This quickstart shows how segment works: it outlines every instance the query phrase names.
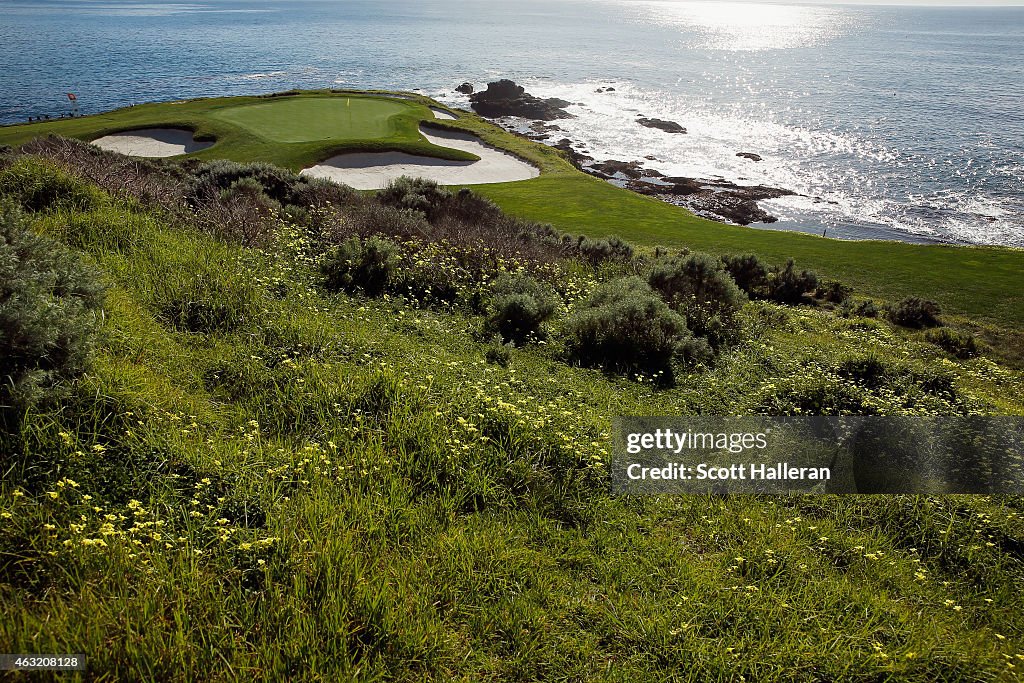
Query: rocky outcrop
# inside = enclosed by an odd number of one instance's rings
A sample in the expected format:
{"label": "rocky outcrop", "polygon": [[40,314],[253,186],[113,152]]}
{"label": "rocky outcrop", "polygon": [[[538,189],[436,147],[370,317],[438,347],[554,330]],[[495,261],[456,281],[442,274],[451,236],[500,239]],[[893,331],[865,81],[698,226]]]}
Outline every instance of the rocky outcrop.
{"label": "rocky outcrop", "polygon": [[596,89],[595,93],[600,93],[613,92],[617,89],[613,87],[603,87]]}
{"label": "rocky outcrop", "polygon": [[637,123],[645,127],[663,130],[668,133],[682,134],[686,134],[687,130],[678,123],[662,119],[641,117],[637,119]]}
{"label": "rocky outcrop", "polygon": [[464,82],[455,88],[456,92],[464,94],[472,94],[475,89],[473,84],[468,82]]}
{"label": "rocky outcrop", "polygon": [[661,178],[663,174],[653,169],[644,168],[642,163],[638,161],[627,162],[615,160],[608,160],[590,164],[587,169],[591,174],[608,179],[616,177],[620,177],[632,180],[643,178]]}
{"label": "rocky outcrop", "polygon": [[563,118],[572,118],[574,117],[563,109],[572,103],[556,98],[541,98],[528,94],[523,87],[508,79],[489,83],[486,90],[473,93],[470,97],[471,107],[480,115],[493,118],[507,116],[513,116],[546,121]]}
{"label": "rocky outcrop", "polygon": [[718,220],[724,219],[742,225],[747,225],[754,222],[771,223],[779,220],[757,205],[758,201],[793,195],[793,191],[767,186],[742,186],[719,180],[704,180],[682,177],[662,177],[654,182],[637,179],[631,180],[623,186],[636,192],[661,199],[667,202],[685,207],[699,215]]}
{"label": "rocky outcrop", "polygon": [[575,149],[571,140],[567,138],[563,138],[551,146],[565,153],[569,161],[578,169],[587,171],[586,164],[594,161],[594,158],[582,152]]}
{"label": "rocky outcrop", "polygon": [[752,161],[758,162],[762,161],[762,157],[756,153],[746,152],[740,152],[736,154],[737,157],[744,158],[748,159]]}

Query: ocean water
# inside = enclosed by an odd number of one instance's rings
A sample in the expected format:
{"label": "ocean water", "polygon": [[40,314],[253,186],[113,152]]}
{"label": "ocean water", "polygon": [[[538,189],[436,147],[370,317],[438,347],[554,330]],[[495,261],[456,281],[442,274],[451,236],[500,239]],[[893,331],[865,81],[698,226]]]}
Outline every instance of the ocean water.
{"label": "ocean water", "polygon": [[[581,141],[594,157],[630,160],[655,155],[648,165],[664,173],[787,187],[804,195],[764,203],[781,220],[771,228],[801,230],[848,238],[876,238],[1024,246],[1024,8],[933,8],[799,5],[681,0],[341,0],[197,0],[187,3],[104,0],[0,0],[0,123],[69,110],[65,92],[76,92],[83,114],[139,102],[198,96],[271,92],[297,87],[361,87],[415,89],[455,105],[467,106],[452,87],[467,80],[479,86],[499,77],[514,78],[535,94],[570,99],[576,119],[558,122],[568,137]],[[679,121],[690,134],[670,135],[634,124],[637,113]],[[765,158],[760,164],[736,157],[736,152],[754,152]]]}

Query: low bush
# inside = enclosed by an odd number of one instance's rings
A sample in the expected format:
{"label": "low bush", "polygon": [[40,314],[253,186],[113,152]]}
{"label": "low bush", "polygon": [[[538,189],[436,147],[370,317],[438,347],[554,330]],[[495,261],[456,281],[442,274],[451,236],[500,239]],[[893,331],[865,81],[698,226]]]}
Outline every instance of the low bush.
{"label": "low bush", "polygon": [[614,371],[650,373],[662,377],[664,382],[671,383],[673,361],[694,362],[708,359],[712,353],[706,342],[693,337],[684,318],[674,311],[642,280],[636,277],[627,277],[602,284],[592,294],[569,318],[565,327],[566,351],[570,359],[582,365],[601,366]]}
{"label": "low bush", "polygon": [[873,300],[869,299],[862,300],[855,303],[850,299],[846,299],[839,311],[839,314],[844,317],[853,317],[876,318],[879,314],[879,310],[877,305]]}
{"label": "low bush", "polygon": [[435,214],[453,197],[452,193],[434,181],[423,178],[414,178],[406,176],[402,176],[390,182],[376,194],[377,201],[386,206],[390,206],[395,208],[420,212],[429,219],[434,218]]}
{"label": "low bush", "polygon": [[484,323],[484,333],[496,333],[507,341],[519,343],[533,339],[543,338],[543,325],[555,312],[556,300],[552,290],[528,275],[517,275],[503,274],[497,278],[492,285],[487,317]]}
{"label": "low bush", "polygon": [[797,304],[804,303],[809,295],[814,293],[818,286],[818,277],[814,272],[805,270],[797,272],[794,261],[790,258],[784,267],[774,266],[768,270],[764,295],[768,299],[785,304]]}
{"label": "low bush", "polygon": [[201,205],[217,198],[225,191],[242,182],[246,192],[252,194],[257,187],[271,200],[281,205],[291,205],[304,207],[343,206],[358,202],[359,194],[351,188],[326,179],[303,177],[283,168],[262,162],[244,164],[225,160],[186,164],[186,168],[191,174],[190,201],[196,205]]}
{"label": "low bush", "polygon": [[706,254],[694,253],[679,258],[658,260],[648,273],[648,284],[675,310],[685,316],[688,328],[696,335],[707,339],[714,348],[736,338],[739,332],[739,319],[736,315],[747,299],[720,261]]}
{"label": "low bush", "polygon": [[721,257],[724,266],[740,289],[752,298],[761,298],[767,285],[767,270],[756,255],[749,254],[735,256],[727,255]]}
{"label": "low bush", "polygon": [[937,327],[943,324],[939,317],[941,309],[937,303],[915,297],[909,297],[892,306],[887,307],[887,314],[890,321],[900,326],[917,329]]}
{"label": "low bush", "polygon": [[971,358],[978,355],[979,349],[976,338],[968,332],[943,327],[929,330],[925,334],[925,340],[941,348],[955,357],[962,359]]}
{"label": "low bush", "polygon": [[765,392],[754,409],[756,414],[785,416],[796,415],[860,415],[873,413],[866,402],[868,395],[867,390],[848,382],[837,382],[834,377],[815,375],[805,377],[798,376],[793,377]]}
{"label": "low bush", "polygon": [[853,287],[839,281],[833,280],[828,280],[819,283],[815,293],[815,297],[826,302],[841,305],[848,301],[852,295],[853,291]]}
{"label": "low bush", "polygon": [[76,256],[59,245],[34,233],[22,212],[8,202],[0,203],[0,427],[10,428],[10,419],[63,379],[75,376],[84,369],[100,324],[103,288],[96,273],[84,266]]}
{"label": "low bush", "polygon": [[391,241],[377,237],[369,237],[364,240],[353,236],[343,242],[329,253],[321,267],[325,287],[334,291],[361,291],[370,296],[379,296],[398,282],[401,261],[399,247]]}
{"label": "low bush", "polygon": [[872,354],[843,359],[838,363],[836,372],[840,376],[873,388],[881,385],[889,372],[889,368],[879,357]]}
{"label": "low bush", "polygon": [[635,251],[631,244],[614,235],[604,239],[594,240],[581,235],[577,240],[577,250],[582,258],[594,264],[610,260],[627,261],[633,258]]}

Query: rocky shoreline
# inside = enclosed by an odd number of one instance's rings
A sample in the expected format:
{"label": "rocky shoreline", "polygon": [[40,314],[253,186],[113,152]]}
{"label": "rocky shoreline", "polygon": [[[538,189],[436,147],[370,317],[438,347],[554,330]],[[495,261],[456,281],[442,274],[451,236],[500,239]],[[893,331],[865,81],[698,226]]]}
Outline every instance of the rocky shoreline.
{"label": "rocky shoreline", "polygon": [[[778,219],[759,206],[759,201],[798,194],[788,189],[760,185],[745,186],[723,180],[668,176],[648,166],[645,162],[658,160],[649,155],[637,160],[627,161],[611,159],[595,160],[581,144],[563,136],[561,127],[551,121],[575,117],[564,109],[570,102],[556,98],[540,98],[527,93],[523,87],[509,79],[489,83],[485,90],[477,91],[471,83],[462,83],[455,91],[470,95],[471,107],[480,115],[493,120],[510,132],[560,149],[575,167],[582,171],[638,193],[686,208],[702,217],[744,225],[755,223],[775,223]],[[687,129],[677,122],[637,115],[636,125],[661,130],[667,134],[687,134]],[[738,152],[737,156],[756,162],[762,161],[760,155],[752,152]],[[524,129],[522,122],[511,119],[533,120]],[[615,88],[599,88],[596,92],[607,92]]]}

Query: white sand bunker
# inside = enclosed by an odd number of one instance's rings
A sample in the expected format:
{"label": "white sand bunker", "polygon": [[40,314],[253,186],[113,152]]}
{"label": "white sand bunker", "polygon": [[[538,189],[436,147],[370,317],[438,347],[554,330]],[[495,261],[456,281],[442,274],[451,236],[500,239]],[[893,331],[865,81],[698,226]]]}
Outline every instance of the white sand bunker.
{"label": "white sand bunker", "polygon": [[195,152],[211,147],[213,143],[195,141],[193,132],[188,130],[164,128],[134,130],[102,137],[91,143],[106,150],[132,156],[145,157],[168,157]]}
{"label": "white sand bunker", "polygon": [[449,120],[457,120],[458,117],[445,110],[438,108],[434,107],[430,107],[433,114],[436,119]]}
{"label": "white sand bunker", "polygon": [[470,152],[480,157],[479,161],[452,161],[398,152],[341,154],[330,158],[320,164],[300,171],[304,175],[330,179],[362,190],[379,189],[400,176],[424,177],[444,185],[462,185],[507,182],[523,180],[539,176],[538,169],[509,153],[484,143],[478,137],[465,133],[435,130],[428,131],[421,126],[420,131],[428,141],[436,145]]}

